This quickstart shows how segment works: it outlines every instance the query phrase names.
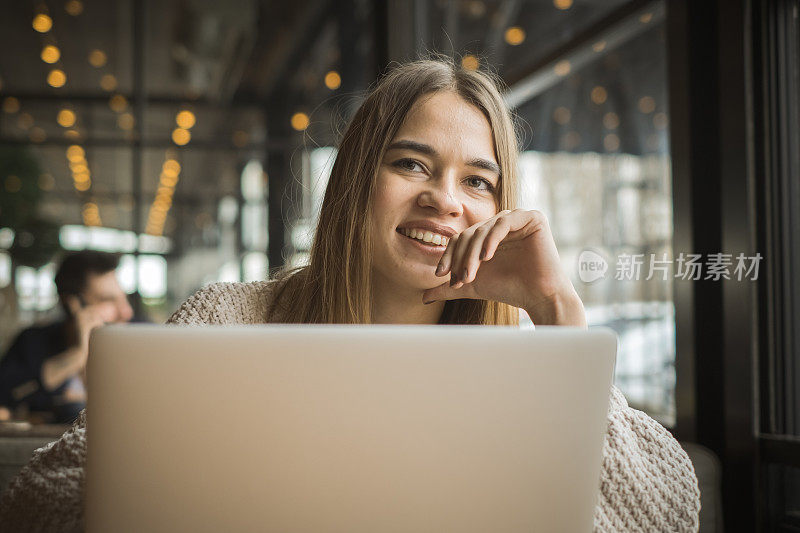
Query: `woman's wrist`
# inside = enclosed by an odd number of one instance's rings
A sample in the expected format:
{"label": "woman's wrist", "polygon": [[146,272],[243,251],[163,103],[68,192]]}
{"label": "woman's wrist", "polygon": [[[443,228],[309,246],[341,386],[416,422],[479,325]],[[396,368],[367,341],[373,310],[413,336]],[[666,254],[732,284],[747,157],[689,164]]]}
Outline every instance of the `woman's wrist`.
{"label": "woman's wrist", "polygon": [[552,296],[541,301],[536,305],[524,308],[535,325],[553,325],[587,327],[585,312],[582,302],[573,288],[572,290],[561,293],[556,293]]}

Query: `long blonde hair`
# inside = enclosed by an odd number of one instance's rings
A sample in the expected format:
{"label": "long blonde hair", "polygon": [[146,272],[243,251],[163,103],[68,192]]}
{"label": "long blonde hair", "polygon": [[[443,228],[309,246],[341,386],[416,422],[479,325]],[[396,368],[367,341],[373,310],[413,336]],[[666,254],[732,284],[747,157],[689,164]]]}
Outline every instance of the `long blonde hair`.
{"label": "long blonde hair", "polygon": [[[498,89],[499,80],[489,72],[463,69],[451,59],[437,58],[401,64],[380,79],[357,111],[344,132],[328,182],[307,266],[283,270],[275,276],[278,281],[270,321],[292,323],[331,323],[362,324],[371,322],[371,230],[369,218],[378,170],[388,145],[395,136],[412,106],[420,97],[439,91],[453,91],[482,111],[490,124],[501,176],[497,197],[499,210],[512,209],[516,206],[517,174],[517,139],[511,115]],[[519,325],[519,309],[504,303],[469,299],[447,301],[440,323],[463,324]]]}

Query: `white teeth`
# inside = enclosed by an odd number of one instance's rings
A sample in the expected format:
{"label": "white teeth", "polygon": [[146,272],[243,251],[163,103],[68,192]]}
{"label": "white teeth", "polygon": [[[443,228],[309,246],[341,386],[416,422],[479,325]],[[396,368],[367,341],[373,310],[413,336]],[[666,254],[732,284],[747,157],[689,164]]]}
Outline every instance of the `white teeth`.
{"label": "white teeth", "polygon": [[448,237],[429,231],[413,229],[402,229],[401,232],[406,236],[429,243],[437,245],[446,246],[449,241]]}

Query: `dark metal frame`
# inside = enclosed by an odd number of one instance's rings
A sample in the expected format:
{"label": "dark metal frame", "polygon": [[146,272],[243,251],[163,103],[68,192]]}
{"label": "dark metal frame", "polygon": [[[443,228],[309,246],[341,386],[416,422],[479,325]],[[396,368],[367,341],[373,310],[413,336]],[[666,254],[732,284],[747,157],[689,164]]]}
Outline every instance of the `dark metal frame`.
{"label": "dark metal frame", "polygon": [[[757,189],[753,162],[752,95],[752,73],[749,1],[692,2],[688,0],[677,0],[667,3],[668,50],[674,204],[674,249],[694,253],[722,253],[755,255],[755,193]],[[677,417],[676,437],[701,443],[716,453],[722,462],[722,491],[725,522],[747,530],[756,530],[756,471],[758,455],[756,436],[756,366],[758,351],[757,283],[733,279],[721,281],[675,282],[677,370]]]}
{"label": "dark metal frame", "polygon": [[763,356],[759,361],[760,403],[759,446],[760,526],[769,531],[800,531],[800,519],[787,513],[787,482],[792,474],[790,468],[800,468],[800,442],[798,422],[798,358],[800,354],[800,338],[797,328],[800,309],[800,286],[796,272],[800,265],[800,215],[797,211],[800,194],[800,75],[800,26],[797,19],[800,3],[796,0],[762,0],[753,9],[753,41],[757,52],[754,56],[756,117],[755,126],[757,137],[755,157],[757,172],[763,183],[757,199],[760,212],[758,234],[759,245],[770,259],[761,281],[762,297],[759,304],[761,334],[759,340]]}

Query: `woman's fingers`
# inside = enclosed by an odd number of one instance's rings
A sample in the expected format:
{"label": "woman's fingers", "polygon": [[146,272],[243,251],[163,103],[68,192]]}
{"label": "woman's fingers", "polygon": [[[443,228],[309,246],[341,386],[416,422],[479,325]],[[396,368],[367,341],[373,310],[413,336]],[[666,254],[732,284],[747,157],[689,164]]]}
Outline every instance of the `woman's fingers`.
{"label": "woman's fingers", "polygon": [[448,244],[442,256],[435,272],[435,275],[439,276],[443,276],[449,272],[451,267],[453,251],[458,241],[459,236],[458,234],[453,236],[449,239]]}
{"label": "woman's fingers", "polygon": [[523,228],[532,220],[534,212],[518,209],[513,211],[507,210],[502,211],[490,219],[469,228],[451,238],[436,270],[436,275],[441,277],[451,272],[451,286],[458,287],[464,284],[474,281],[480,262],[492,259],[500,243],[511,233]]}
{"label": "woman's fingers", "polygon": [[465,273],[462,282],[466,284],[474,281],[477,272],[480,267],[482,251],[484,247],[485,240],[497,222],[497,219],[493,219],[475,229],[471,240],[466,250],[463,260]]}
{"label": "woman's fingers", "polygon": [[482,251],[483,260],[487,261],[492,259],[500,243],[504,240],[511,230],[511,226],[507,217],[502,217],[496,221],[484,240]]}
{"label": "woman's fingers", "polygon": [[454,287],[460,287],[459,283],[463,284],[463,279],[465,276],[465,268],[464,257],[473,237],[475,228],[471,226],[460,234],[451,256],[451,279],[450,284]]}

